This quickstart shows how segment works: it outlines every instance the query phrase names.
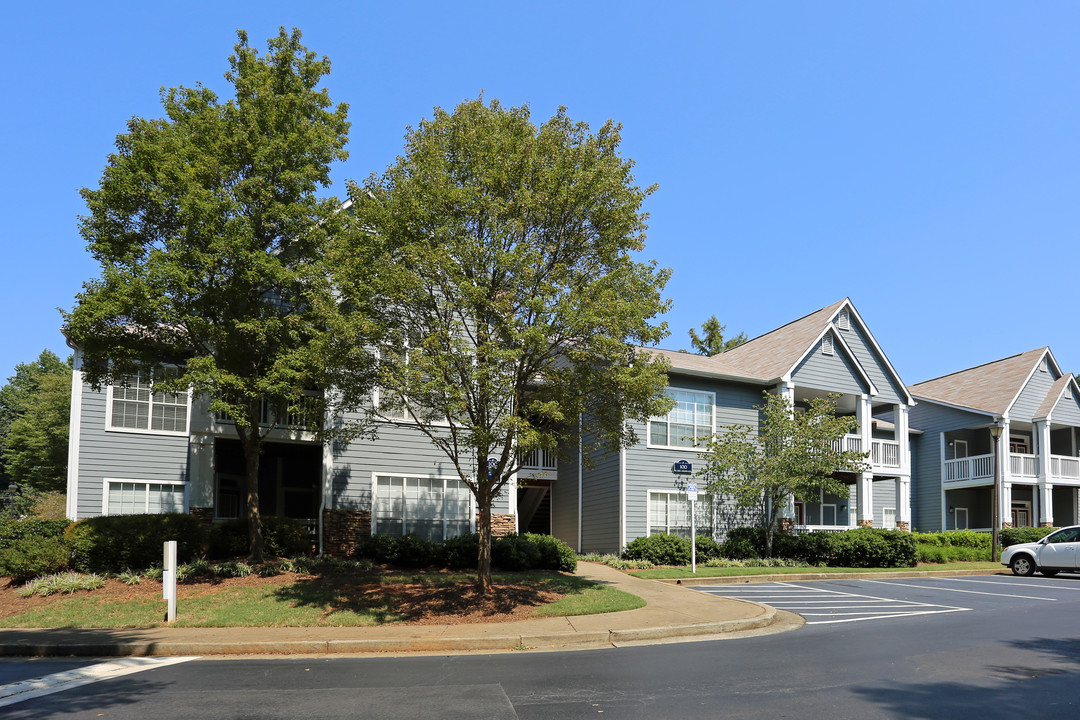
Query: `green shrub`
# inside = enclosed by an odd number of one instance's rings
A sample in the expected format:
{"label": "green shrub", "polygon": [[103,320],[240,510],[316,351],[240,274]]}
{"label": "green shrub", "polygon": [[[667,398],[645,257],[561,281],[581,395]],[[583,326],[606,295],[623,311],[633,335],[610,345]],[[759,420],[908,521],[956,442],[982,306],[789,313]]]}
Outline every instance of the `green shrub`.
{"label": "green shrub", "polygon": [[200,520],[184,513],[157,514],[102,516],[82,520],[71,525],[65,533],[65,539],[72,551],[72,567],[83,572],[117,573],[130,568],[148,568],[161,563],[163,556],[163,543],[168,540],[177,540],[177,562],[188,562],[201,550],[203,531]]}
{"label": "green shrub", "polygon": [[378,563],[392,564],[396,551],[397,537],[388,535],[372,535],[361,542],[354,553],[357,557],[371,560]]}
{"label": "green shrub", "polygon": [[54,574],[68,569],[71,555],[70,550],[61,537],[23,537],[8,545],[0,555],[0,575],[10,576],[18,584],[43,575]]}
{"label": "green shrub", "polygon": [[394,554],[390,562],[400,567],[411,568],[423,568],[437,563],[441,555],[437,544],[429,540],[413,534],[407,534],[396,539]]}
{"label": "green shrub", "polygon": [[547,569],[565,572],[574,572],[577,567],[577,554],[568,544],[557,538],[549,535],[526,533],[521,536],[536,545],[539,551],[540,557],[537,569]]}
{"label": "green shrub", "polygon": [[1002,529],[999,533],[999,542],[1002,548],[1021,543],[1036,542],[1058,528],[1019,527]]}
{"label": "green shrub", "polygon": [[[265,555],[272,557],[290,557],[310,553],[312,549],[311,539],[304,524],[294,519],[276,516],[263,516],[262,520]],[[249,555],[250,545],[247,518],[237,518],[215,524],[210,531],[209,546],[210,557],[214,559],[231,558]]]}
{"label": "green shrub", "polygon": [[698,535],[695,539],[695,546],[696,556],[699,562],[703,562],[712,559],[721,557],[721,548],[714,538],[708,536]]}
{"label": "green shrub", "polygon": [[872,568],[879,567],[913,567],[916,563],[916,544],[912,534],[904,531],[867,528],[858,528],[838,533],[830,533],[829,543],[832,547],[832,556],[828,562],[831,566]]}
{"label": "green shrub", "polygon": [[537,545],[526,537],[514,534],[510,534],[494,540],[492,544],[492,566],[504,571],[518,571],[531,570],[539,567],[541,560],[541,552]]}
{"label": "green shrub", "polygon": [[965,547],[989,550],[992,536],[988,533],[980,533],[969,530],[955,530],[939,533],[911,533],[917,545],[931,545],[945,547]]}
{"label": "green shrub", "polygon": [[990,561],[990,548],[978,548],[962,546],[952,546],[918,543],[916,550],[916,558],[918,563],[941,563],[967,561]]}
{"label": "green shrub", "polygon": [[65,519],[51,519],[28,518],[24,519],[0,519],[0,554],[16,542],[25,538],[63,538],[67,529],[73,523]]}
{"label": "green shrub", "polygon": [[441,562],[445,567],[457,569],[466,568],[476,569],[478,563],[479,545],[479,534],[471,533],[449,538],[442,543],[441,550]]}
{"label": "green shrub", "polygon": [[729,537],[725,542],[720,545],[720,557],[726,559],[739,561],[758,557],[758,553],[751,541],[745,538]]}
{"label": "green shrub", "polygon": [[628,560],[645,560],[656,565],[670,565],[679,566],[689,564],[690,560],[691,549],[689,540],[673,534],[662,533],[638,538],[627,545],[621,554],[622,558]]}

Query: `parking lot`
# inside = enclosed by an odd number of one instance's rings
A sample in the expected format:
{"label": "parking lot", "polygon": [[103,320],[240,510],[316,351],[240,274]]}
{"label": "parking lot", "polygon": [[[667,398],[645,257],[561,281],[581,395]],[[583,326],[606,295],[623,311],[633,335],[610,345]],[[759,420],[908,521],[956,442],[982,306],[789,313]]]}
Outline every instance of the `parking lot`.
{"label": "parking lot", "polygon": [[734,585],[696,586],[695,590],[719,596],[755,601],[804,616],[808,626],[887,620],[904,617],[963,612],[975,610],[998,610],[1065,602],[1080,602],[1080,575],[1062,575],[1055,578],[991,575],[985,576],[908,578],[904,579],[875,579],[856,577],[825,581],[779,582]]}

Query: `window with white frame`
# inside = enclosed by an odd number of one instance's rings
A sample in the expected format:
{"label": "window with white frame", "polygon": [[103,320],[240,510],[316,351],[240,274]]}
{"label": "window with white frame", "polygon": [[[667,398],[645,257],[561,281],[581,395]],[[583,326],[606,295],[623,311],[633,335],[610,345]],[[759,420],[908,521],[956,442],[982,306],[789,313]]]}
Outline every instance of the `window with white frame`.
{"label": "window with white frame", "polygon": [[184,483],[120,480],[105,480],[105,515],[184,513],[184,501],[185,487]]}
{"label": "window with white frame", "polygon": [[676,405],[666,416],[651,418],[649,425],[649,444],[655,446],[694,448],[698,441],[706,439],[713,431],[714,397],[712,393],[683,390],[668,388],[666,394],[676,401]]}
{"label": "window with white frame", "polygon": [[882,513],[882,524],[884,529],[896,529],[896,508],[883,508]]}
{"label": "window with white frame", "polygon": [[159,366],[152,368],[141,368],[134,373],[118,377],[110,388],[109,429],[136,430],[167,433],[187,433],[187,426],[189,393],[185,392],[163,392],[153,390],[156,381],[175,379],[179,372],[176,367]]}
{"label": "window with white frame", "polygon": [[[664,533],[674,534],[687,539],[691,537],[690,503],[685,493],[660,491],[650,491],[649,496],[649,535]],[[699,494],[698,499],[695,504],[696,535],[713,536],[713,505],[711,496]]]}
{"label": "window with white frame", "polygon": [[471,509],[470,492],[467,486],[458,480],[452,479],[419,477],[376,476],[373,514],[375,534],[397,536],[412,534],[434,541],[440,541],[468,533],[471,528]]}

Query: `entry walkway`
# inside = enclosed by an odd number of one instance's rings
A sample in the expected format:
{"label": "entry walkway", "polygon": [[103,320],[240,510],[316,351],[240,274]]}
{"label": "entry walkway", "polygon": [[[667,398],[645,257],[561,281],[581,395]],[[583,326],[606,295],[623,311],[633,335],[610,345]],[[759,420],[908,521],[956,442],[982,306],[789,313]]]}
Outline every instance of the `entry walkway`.
{"label": "entry walkway", "polygon": [[293,628],[162,628],[142,630],[0,629],[0,656],[167,656],[269,654],[446,653],[595,648],[722,637],[745,632],[780,632],[801,626],[801,619],[753,601],[718,597],[670,584],[635,578],[601,564],[583,562],[575,575],[635,594],[646,601],[645,608],[606,614],[531,619],[517,622],[455,625]]}

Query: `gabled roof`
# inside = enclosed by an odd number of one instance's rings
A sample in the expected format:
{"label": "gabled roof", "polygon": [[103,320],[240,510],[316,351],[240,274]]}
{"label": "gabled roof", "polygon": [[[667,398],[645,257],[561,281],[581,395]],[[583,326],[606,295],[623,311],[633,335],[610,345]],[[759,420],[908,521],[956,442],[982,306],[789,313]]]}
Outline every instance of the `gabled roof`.
{"label": "gabled roof", "polygon": [[729,376],[755,378],[763,382],[777,381],[788,374],[824,332],[833,316],[848,300],[847,298],[748,341],[737,347],[712,357],[714,372]]}
{"label": "gabled roof", "polygon": [[1067,373],[1059,378],[1050,389],[1045,400],[1035,413],[1033,419],[1043,419],[1049,417],[1054,408],[1060,400],[1062,395],[1068,387],[1072,386],[1075,392],[1080,393],[1080,387],[1077,383],[1075,378],[1071,373]]}
{"label": "gabled roof", "polygon": [[[999,416],[1006,414],[1044,357],[1050,354],[1047,346],[909,386],[909,390],[916,398],[928,400]],[[1054,362],[1051,355],[1049,361]]]}
{"label": "gabled roof", "polygon": [[[858,322],[866,336],[910,404],[912,399],[904,384],[887,359],[849,299],[845,298],[776,329],[754,338],[731,350],[709,357],[689,353],[652,349],[646,350],[668,360],[673,370],[686,373],[766,384],[771,384],[786,379],[826,333],[832,329],[832,321],[843,308],[848,308],[854,321]],[[860,375],[870,389],[874,387],[869,377],[841,336],[833,333]]]}

